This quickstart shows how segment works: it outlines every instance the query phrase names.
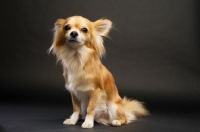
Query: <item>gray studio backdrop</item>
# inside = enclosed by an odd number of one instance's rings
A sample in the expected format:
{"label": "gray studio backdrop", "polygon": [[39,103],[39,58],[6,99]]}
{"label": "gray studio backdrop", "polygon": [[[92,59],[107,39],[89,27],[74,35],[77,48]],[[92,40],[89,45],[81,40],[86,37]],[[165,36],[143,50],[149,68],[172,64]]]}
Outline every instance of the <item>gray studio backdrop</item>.
{"label": "gray studio backdrop", "polygon": [[0,8],[1,10],[0,14],[1,18],[0,23],[0,42],[1,46],[0,51],[1,59],[0,68],[0,88],[3,100],[39,100],[47,101],[49,100],[62,101],[70,97],[64,87],[64,80],[62,76],[62,69],[60,65],[56,63],[55,56],[47,54],[47,51],[52,42],[53,34],[52,30],[55,21],[59,18],[65,18],[75,15],[81,15],[93,21],[102,18],[110,19],[114,25],[113,29],[110,34],[111,39],[105,39],[105,44],[107,55],[102,61],[114,76],[119,90],[122,96],[127,95],[128,97],[135,98],[150,104],[161,105],[169,104],[194,106],[200,102],[200,42],[199,33],[200,29],[199,24],[199,4],[198,0],[111,0],[104,1],[100,0],[79,0],[74,1],[62,0],[23,0],[21,1],[7,0],[1,2]]}

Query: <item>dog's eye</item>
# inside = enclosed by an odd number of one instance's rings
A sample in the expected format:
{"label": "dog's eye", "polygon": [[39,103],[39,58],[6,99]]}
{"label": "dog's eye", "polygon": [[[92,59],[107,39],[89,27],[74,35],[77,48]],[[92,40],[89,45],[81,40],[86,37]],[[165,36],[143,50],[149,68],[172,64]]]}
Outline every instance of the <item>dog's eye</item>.
{"label": "dog's eye", "polygon": [[81,31],[85,33],[87,33],[88,32],[87,28],[82,28]]}
{"label": "dog's eye", "polygon": [[66,31],[69,30],[70,30],[70,28],[67,24],[64,28]]}

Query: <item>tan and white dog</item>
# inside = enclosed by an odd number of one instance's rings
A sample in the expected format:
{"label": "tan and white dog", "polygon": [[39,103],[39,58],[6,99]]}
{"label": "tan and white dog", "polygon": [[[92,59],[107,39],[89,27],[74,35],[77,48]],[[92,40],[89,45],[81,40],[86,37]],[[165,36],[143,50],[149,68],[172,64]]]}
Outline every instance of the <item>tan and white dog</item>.
{"label": "tan and white dog", "polygon": [[70,92],[72,100],[73,108],[73,113],[70,118],[65,120],[63,123],[67,125],[75,125],[79,118],[85,119],[82,125],[82,128],[92,128],[94,125],[94,121],[107,125],[119,126],[123,124],[127,124],[136,119],[137,116],[143,116],[148,115],[148,111],[144,108],[141,102],[134,100],[127,99],[126,97],[122,99],[119,95],[113,76],[101,62],[101,58],[105,53],[103,42],[103,37],[107,37],[109,32],[112,27],[112,22],[107,19],[102,19],[92,22],[85,18],[80,16],[73,16],[66,19],[58,19],[55,24],[55,30],[53,43],[49,50],[52,51],[56,54],[58,61],[61,61],[63,68],[63,75],[65,79],[66,83],[66,89]]}

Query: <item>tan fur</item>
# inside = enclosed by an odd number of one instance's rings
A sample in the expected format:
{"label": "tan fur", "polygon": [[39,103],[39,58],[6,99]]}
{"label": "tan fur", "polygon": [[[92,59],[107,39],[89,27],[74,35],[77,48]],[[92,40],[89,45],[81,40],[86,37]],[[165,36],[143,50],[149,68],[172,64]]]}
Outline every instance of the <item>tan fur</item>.
{"label": "tan fur", "polygon": [[[136,116],[144,116],[148,114],[148,112],[141,103],[135,100],[130,100],[126,98],[122,99],[119,95],[114,79],[112,75],[102,63],[100,59],[105,53],[102,36],[107,37],[109,32],[112,27],[112,22],[106,19],[102,19],[92,22],[87,19],[80,16],[75,16],[65,19],[58,19],[55,24],[54,40],[52,45],[50,48],[56,55],[58,60],[62,62],[63,68],[63,75],[65,79],[66,83],[66,87],[71,94],[73,107],[73,113],[70,118],[65,120],[63,123],[67,125],[74,125],[77,121],[80,114],[85,120],[81,127],[85,128],[92,128],[94,124],[94,120],[100,123],[107,125],[111,124],[115,126],[119,126],[123,124],[127,124],[136,119]],[[73,38],[72,36],[72,32],[76,32],[78,35]],[[82,30],[87,28],[87,31]]]}

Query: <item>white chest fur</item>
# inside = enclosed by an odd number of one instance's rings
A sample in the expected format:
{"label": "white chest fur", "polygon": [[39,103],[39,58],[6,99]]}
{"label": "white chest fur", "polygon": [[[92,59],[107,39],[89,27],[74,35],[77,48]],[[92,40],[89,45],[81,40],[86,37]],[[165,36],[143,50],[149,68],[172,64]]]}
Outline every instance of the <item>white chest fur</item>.
{"label": "white chest fur", "polygon": [[62,46],[64,47],[60,48],[58,52],[59,52],[58,57],[61,61],[62,59],[62,63],[66,71],[65,75],[63,75],[67,77],[65,78],[66,84],[66,88],[71,92],[75,92],[73,93],[77,95],[78,98],[78,93],[81,92],[87,93],[87,91],[93,90],[92,82],[91,81],[92,76],[83,69],[85,68],[83,68],[86,62],[90,60],[88,60],[90,53],[91,55],[92,50],[86,47],[87,46],[82,46],[77,49],[71,49],[66,46]]}
{"label": "white chest fur", "polygon": [[78,68],[75,72],[74,69],[72,72],[69,68],[68,70],[68,77],[66,81],[66,87],[69,91],[74,93],[77,97],[82,97],[78,94],[87,94],[92,90],[94,90],[93,83],[91,77],[89,76],[83,75],[85,74],[84,72],[86,71],[83,71],[79,69]]}

